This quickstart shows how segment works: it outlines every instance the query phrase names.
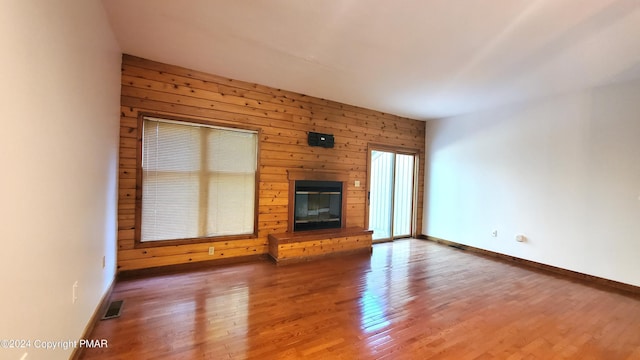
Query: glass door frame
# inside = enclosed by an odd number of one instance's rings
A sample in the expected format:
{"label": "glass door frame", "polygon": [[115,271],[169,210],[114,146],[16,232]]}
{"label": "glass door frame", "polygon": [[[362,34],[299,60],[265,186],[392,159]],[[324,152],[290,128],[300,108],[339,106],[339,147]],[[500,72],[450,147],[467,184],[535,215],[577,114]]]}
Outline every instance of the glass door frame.
{"label": "glass door frame", "polygon": [[[394,166],[393,173],[392,188],[395,188],[395,155],[409,155],[414,157],[413,165],[412,184],[411,219],[411,228],[409,237],[417,238],[417,211],[419,190],[418,188],[419,182],[418,175],[419,177],[420,150],[418,149],[399,147],[379,144],[369,143],[367,147],[367,183],[365,205],[365,228],[369,229],[370,222],[369,215],[370,217],[371,193],[371,170],[372,152],[377,151],[394,153]],[[391,229],[389,238],[376,239],[374,242],[381,242],[392,241],[399,238],[407,238],[407,235],[395,236],[393,227],[394,205],[395,196],[392,196],[391,207],[391,216],[390,223]]]}

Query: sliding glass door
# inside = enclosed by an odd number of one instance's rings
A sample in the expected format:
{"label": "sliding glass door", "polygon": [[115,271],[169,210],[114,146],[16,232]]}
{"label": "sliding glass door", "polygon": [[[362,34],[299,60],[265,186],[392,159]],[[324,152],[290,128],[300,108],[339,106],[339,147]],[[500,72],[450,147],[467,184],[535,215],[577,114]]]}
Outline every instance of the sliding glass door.
{"label": "sliding glass door", "polygon": [[369,229],[373,231],[373,240],[391,238],[391,233],[394,185],[393,176],[394,163],[395,157],[393,153],[373,150],[371,153],[370,172],[369,209]]}
{"label": "sliding glass door", "polygon": [[373,231],[373,241],[383,241],[412,236],[414,225],[415,185],[416,163],[416,155],[411,153],[396,152],[391,150],[383,150],[372,148],[369,153],[369,168],[368,219],[369,229]]}
{"label": "sliding glass door", "polygon": [[414,155],[396,154],[395,161],[395,167],[393,213],[393,237],[409,237],[412,235],[413,223],[414,189]]}

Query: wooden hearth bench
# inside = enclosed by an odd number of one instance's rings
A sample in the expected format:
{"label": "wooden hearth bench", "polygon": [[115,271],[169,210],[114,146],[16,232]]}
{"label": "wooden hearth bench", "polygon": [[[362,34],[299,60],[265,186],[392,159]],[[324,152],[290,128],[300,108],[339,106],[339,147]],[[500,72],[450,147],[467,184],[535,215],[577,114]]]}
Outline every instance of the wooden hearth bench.
{"label": "wooden hearth bench", "polygon": [[284,264],[305,261],[327,256],[340,255],[356,253],[371,253],[372,249],[372,231],[357,227],[344,228],[281,233],[269,235],[269,254],[274,259],[277,264]]}

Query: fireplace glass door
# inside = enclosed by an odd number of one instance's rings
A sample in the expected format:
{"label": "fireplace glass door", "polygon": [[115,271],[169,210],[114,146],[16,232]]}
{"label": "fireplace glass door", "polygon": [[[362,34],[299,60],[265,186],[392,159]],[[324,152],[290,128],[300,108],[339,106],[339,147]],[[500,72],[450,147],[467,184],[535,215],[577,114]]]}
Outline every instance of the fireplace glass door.
{"label": "fireplace glass door", "polygon": [[294,231],[341,228],[342,194],[342,183],[333,181],[314,181],[303,180],[296,181],[295,190],[295,206]]}

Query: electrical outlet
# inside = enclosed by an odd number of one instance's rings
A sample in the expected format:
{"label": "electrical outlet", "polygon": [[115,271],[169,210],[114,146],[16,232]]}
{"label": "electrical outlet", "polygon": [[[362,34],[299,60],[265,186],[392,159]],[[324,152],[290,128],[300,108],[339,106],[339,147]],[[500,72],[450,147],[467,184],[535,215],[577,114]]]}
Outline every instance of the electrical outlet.
{"label": "electrical outlet", "polygon": [[522,234],[519,234],[515,236],[516,241],[521,242],[525,242],[527,240],[526,236]]}
{"label": "electrical outlet", "polygon": [[78,281],[75,281],[72,287],[72,304],[75,304],[78,299]]}
{"label": "electrical outlet", "polygon": [[212,245],[210,248],[209,246],[208,253],[210,255],[214,255],[214,248]]}
{"label": "electrical outlet", "polygon": [[498,236],[498,232],[497,230],[493,230],[491,234],[492,237],[496,237]]}
{"label": "electrical outlet", "polygon": [[360,187],[360,182],[359,180],[355,180],[354,185],[356,187]]}

